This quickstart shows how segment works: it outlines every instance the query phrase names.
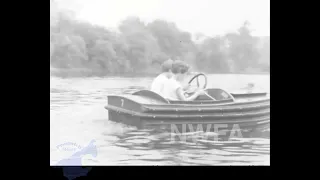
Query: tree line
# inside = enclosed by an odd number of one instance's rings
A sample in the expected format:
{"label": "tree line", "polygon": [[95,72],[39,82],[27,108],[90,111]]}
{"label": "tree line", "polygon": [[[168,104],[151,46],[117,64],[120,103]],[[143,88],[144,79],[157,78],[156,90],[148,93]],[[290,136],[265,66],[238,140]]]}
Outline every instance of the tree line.
{"label": "tree line", "polygon": [[168,59],[179,59],[185,61],[191,65],[195,71],[199,71],[209,73],[253,73],[269,72],[270,62],[270,37],[264,38],[252,36],[250,31],[248,22],[246,22],[235,32],[213,37],[205,37],[204,35],[198,34],[193,38],[190,33],[179,29],[175,23],[162,20],[155,20],[150,23],[144,23],[137,17],[129,17],[121,22],[117,31],[111,31],[104,27],[77,20],[66,11],[60,11],[51,17],[50,53],[51,68],[68,71],[74,69],[87,69],[94,73],[100,73],[113,75],[118,74],[140,74],[159,73],[159,64]]}

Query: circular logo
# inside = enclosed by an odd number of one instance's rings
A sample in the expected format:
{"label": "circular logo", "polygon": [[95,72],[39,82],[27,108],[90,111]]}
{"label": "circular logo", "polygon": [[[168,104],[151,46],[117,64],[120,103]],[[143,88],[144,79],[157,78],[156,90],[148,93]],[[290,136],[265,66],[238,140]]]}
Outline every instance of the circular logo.
{"label": "circular logo", "polygon": [[71,142],[66,142],[68,143],[64,143],[57,146],[58,151],[59,150],[68,151],[75,151],[81,149],[81,146],[75,143]]}

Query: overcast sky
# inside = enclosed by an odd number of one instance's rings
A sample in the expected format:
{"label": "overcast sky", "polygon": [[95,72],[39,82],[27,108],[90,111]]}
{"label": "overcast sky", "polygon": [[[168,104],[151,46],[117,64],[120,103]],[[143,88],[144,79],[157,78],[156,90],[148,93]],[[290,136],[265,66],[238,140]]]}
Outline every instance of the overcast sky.
{"label": "overcast sky", "polygon": [[201,32],[209,36],[222,34],[235,30],[241,26],[245,20],[249,21],[253,30],[253,34],[259,36],[270,36],[270,0],[72,0],[74,3],[69,3],[69,7],[76,11],[78,18],[88,21],[92,23],[102,25],[111,28],[116,28],[120,22],[128,16],[139,16],[144,22],[149,22],[157,18],[175,22],[180,29],[193,33]]}

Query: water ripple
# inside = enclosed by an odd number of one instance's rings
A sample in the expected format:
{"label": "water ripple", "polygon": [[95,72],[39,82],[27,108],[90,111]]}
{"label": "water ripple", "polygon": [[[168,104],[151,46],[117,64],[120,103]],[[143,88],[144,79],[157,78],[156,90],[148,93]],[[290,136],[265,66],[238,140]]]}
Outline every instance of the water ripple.
{"label": "water ripple", "polygon": [[[188,139],[186,143],[179,141],[179,137],[176,141],[171,141],[172,133],[158,132],[150,130],[137,130],[136,128],[109,121],[107,112],[103,107],[106,103],[106,96],[113,94],[120,94],[130,86],[148,87],[152,80],[151,78],[122,78],[118,77],[108,78],[76,78],[64,79],[52,77],[50,84],[50,155],[51,161],[56,161],[69,152],[64,152],[57,149],[57,145],[67,142],[73,142],[83,147],[89,143],[92,139],[96,139],[96,145],[98,153],[98,157],[87,157],[83,158],[83,165],[270,165],[270,131],[243,138],[235,138],[225,142],[222,138],[217,141],[209,137],[205,140],[200,134],[196,140]],[[214,86],[228,90],[235,90],[245,86],[248,82],[253,82],[268,92],[269,92],[269,76],[225,75],[210,75],[208,84],[209,88]]]}

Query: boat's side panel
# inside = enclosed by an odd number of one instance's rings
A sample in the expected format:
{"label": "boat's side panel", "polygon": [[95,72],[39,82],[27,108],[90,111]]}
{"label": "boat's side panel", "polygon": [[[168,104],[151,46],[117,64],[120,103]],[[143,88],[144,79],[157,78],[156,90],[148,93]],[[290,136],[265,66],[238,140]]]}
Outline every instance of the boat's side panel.
{"label": "boat's side panel", "polygon": [[180,121],[176,119],[166,119],[158,120],[156,121],[144,118],[141,118],[141,122],[142,126],[140,127],[149,128],[153,128],[158,129],[156,128],[165,129],[171,131],[178,129],[181,133],[181,129],[186,128],[187,132],[198,131],[212,132],[217,130],[216,128],[220,129],[219,130],[223,129],[228,130],[251,130],[260,128],[261,129],[265,128],[266,126],[270,124],[270,116],[266,116],[261,118],[243,119],[239,121],[225,120],[224,122],[223,120],[217,121],[213,121],[209,119],[195,120],[182,120]]}
{"label": "boat's side panel", "polygon": [[142,117],[140,115],[140,118],[145,120],[149,122],[147,123],[154,124],[160,124],[164,123],[169,124],[186,124],[184,123],[191,124],[199,124],[218,123],[248,123],[253,122],[264,121],[270,119],[270,115],[266,114],[260,116],[246,117],[239,117],[232,119],[228,118],[230,119],[215,118],[217,119],[209,118],[199,118],[201,117],[191,119],[183,118],[174,118],[166,117],[160,118]]}
{"label": "boat's side panel", "polygon": [[144,117],[122,113],[121,112],[109,111],[109,120],[121,123],[139,128],[153,128],[157,129],[157,128],[169,130],[169,131],[177,129],[181,132],[181,128],[182,130],[187,127],[187,132],[194,131],[199,131],[212,132],[217,130],[216,128],[228,130],[235,130],[235,129],[243,131],[243,130],[264,129],[269,126],[270,122],[270,116],[267,115],[263,117],[245,118],[240,119],[236,120],[223,120],[201,119],[179,119],[173,118],[153,119],[148,117]]}
{"label": "boat's side panel", "polygon": [[[122,107],[122,103],[123,102],[119,103],[122,99],[125,101],[129,101],[134,102],[133,104],[145,105],[149,107],[158,108],[181,108],[185,107],[198,108],[214,107],[225,106],[236,106],[243,105],[256,104],[270,102],[270,98],[257,99],[250,101],[251,100],[236,102],[230,101],[230,99],[218,101],[212,101],[208,100],[202,101],[176,101],[169,103],[150,97],[135,95],[123,95],[121,96],[108,96],[108,100],[111,100],[107,103],[110,105],[118,106],[118,108],[120,104]],[[113,104],[114,100],[115,98],[118,105]]]}
{"label": "boat's side panel", "polygon": [[127,95],[122,96],[108,96],[108,105],[104,107],[109,110],[109,120],[141,128],[145,128],[157,126],[164,126],[171,127],[172,125],[181,126],[190,124],[196,128],[200,125],[203,126],[203,125],[207,126],[217,124],[224,124],[231,127],[237,125],[242,129],[248,129],[263,128],[270,123],[270,99],[266,99],[248,102],[234,103],[218,105],[206,104],[207,105],[185,104],[167,104],[164,102],[143,96]]}
{"label": "boat's side panel", "polygon": [[130,115],[133,115],[145,118],[154,119],[152,120],[163,119],[177,119],[182,120],[189,119],[187,120],[204,119],[217,120],[224,119],[222,120],[229,119],[233,120],[252,117],[259,117],[267,115],[271,114],[270,113],[270,109],[266,108],[258,110],[250,110],[239,112],[234,111],[228,112],[222,112],[224,111],[216,112],[187,112],[189,111],[181,112],[170,112],[165,113],[153,112],[143,113],[145,112],[139,112],[131,110],[121,108],[114,106],[109,105],[105,107],[110,111],[113,111]]}
{"label": "boat's side panel", "polygon": [[239,93],[232,93],[231,95],[235,98],[253,98],[262,97],[266,97],[267,95],[267,93],[241,93],[243,94]]}
{"label": "boat's side panel", "polygon": [[109,109],[109,106],[116,107],[118,107],[120,109],[124,109],[136,112],[141,112],[145,111],[143,106],[139,102],[135,101],[132,100],[124,96],[108,96],[108,105],[104,107],[107,109]]}
{"label": "boat's side panel", "polygon": [[270,99],[268,98],[264,98],[260,99],[257,99],[250,101],[251,100],[235,102],[229,100],[223,101],[206,101],[196,102],[192,101],[188,102],[182,101],[175,101],[170,104],[149,103],[144,104],[148,106],[148,107],[157,108],[181,108],[185,107],[198,108],[206,108],[210,107],[214,108],[218,108],[221,106],[225,107],[226,106],[235,106],[246,105],[255,104],[266,103],[270,102]]}
{"label": "boat's side panel", "polygon": [[[179,128],[186,125],[191,126],[196,130],[200,126],[203,128],[208,128],[210,126],[226,126],[230,130],[236,126],[242,130],[263,128],[270,123],[270,112],[257,112],[245,115],[237,115],[226,117],[228,116],[200,116],[196,117],[195,115],[187,116],[172,116],[164,114],[165,115],[154,116],[150,114],[140,113],[135,112],[131,111],[121,112],[114,109],[109,111],[109,120],[133,126],[140,128],[160,128],[158,127],[172,128],[172,126]],[[207,131],[206,129],[203,131]]]}
{"label": "boat's side panel", "polygon": [[115,109],[112,107],[117,107],[119,111],[127,110],[136,112],[141,113],[143,112],[153,114],[160,114],[158,113],[167,114],[183,114],[187,113],[189,114],[193,114],[218,113],[243,112],[256,111],[266,109],[270,109],[270,101],[269,99],[250,102],[235,103],[219,105],[212,105],[208,104],[208,105],[174,104],[166,104],[163,102],[152,99],[145,97],[130,95],[125,96],[108,96],[108,105],[104,107],[109,110],[110,109]]}
{"label": "boat's side panel", "polygon": [[143,128],[144,122],[142,122],[140,117],[128,114],[126,114],[118,112],[113,111],[109,111],[108,114],[109,115],[108,119],[114,122],[120,123],[131,126],[134,126],[138,128]]}
{"label": "boat's side panel", "polygon": [[109,120],[141,128],[164,127],[171,129],[173,126],[181,130],[185,126],[189,127],[189,131],[192,131],[202,127],[205,132],[209,126],[228,126],[224,128],[229,130],[234,128],[234,127],[242,129],[262,129],[269,126],[270,122],[270,98],[265,98],[252,100],[238,101],[230,98],[233,96],[220,89],[211,89],[208,93],[220,101],[201,100],[189,102],[169,102],[164,100],[161,96],[157,95],[150,91],[141,91],[133,95],[108,96],[108,105],[105,106],[109,113]]}
{"label": "boat's side panel", "polygon": [[143,105],[145,108],[145,112],[152,113],[187,113],[185,112],[193,113],[197,113],[202,112],[200,113],[219,112],[237,112],[254,111],[264,109],[269,109],[270,107],[270,102],[261,102],[263,103],[248,104],[244,104],[225,106],[206,106],[202,107],[196,106],[183,106],[165,105],[161,106],[157,105]]}

